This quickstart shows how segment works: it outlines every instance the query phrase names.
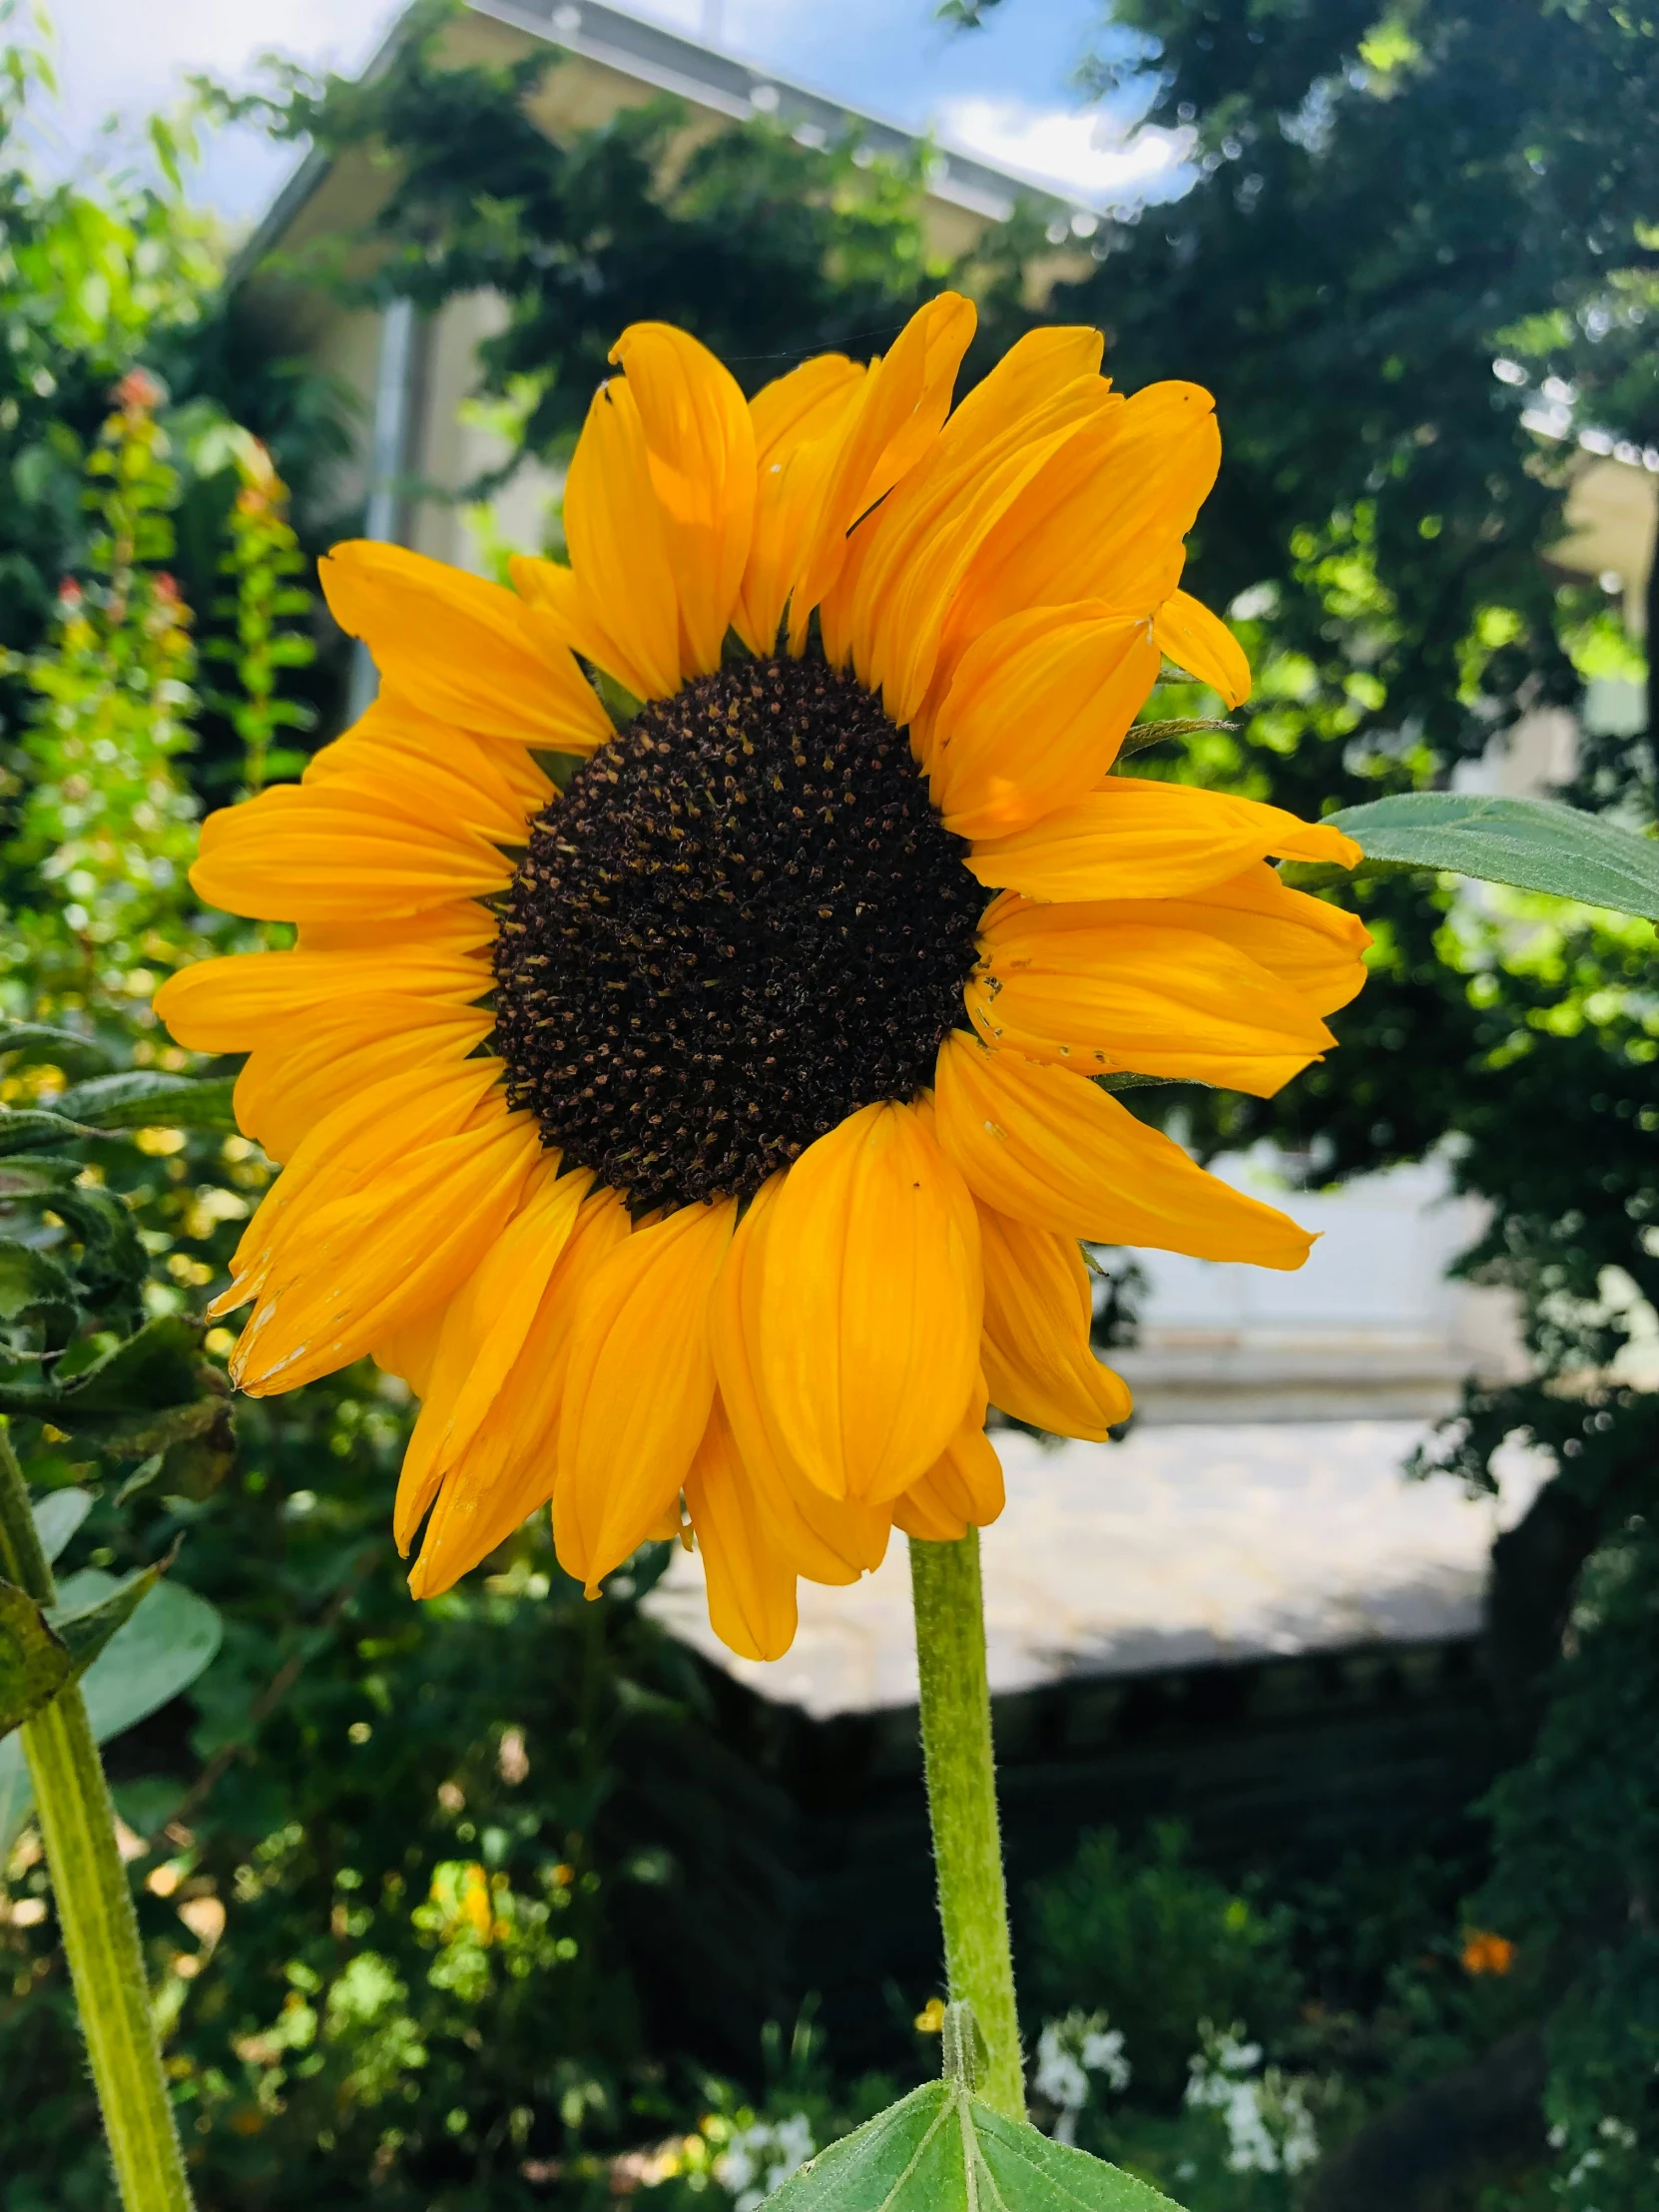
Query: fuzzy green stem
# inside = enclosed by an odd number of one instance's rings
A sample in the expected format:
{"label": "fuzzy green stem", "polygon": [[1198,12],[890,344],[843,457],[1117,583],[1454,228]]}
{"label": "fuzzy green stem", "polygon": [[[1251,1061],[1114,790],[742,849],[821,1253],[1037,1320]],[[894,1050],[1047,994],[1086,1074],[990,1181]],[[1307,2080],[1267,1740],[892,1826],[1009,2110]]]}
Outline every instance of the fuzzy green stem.
{"label": "fuzzy green stem", "polygon": [[977,1530],[971,1527],[959,1542],[909,1542],[912,1593],[920,1684],[921,1732],[950,2000],[969,2003],[989,2054],[976,2088],[983,2100],[1011,2118],[1025,2119],[1025,2101],[1005,1887],[998,1826]]}
{"label": "fuzzy green stem", "polygon": [[[192,2199],[152,2023],[142,1949],[129,1884],[115,1841],[115,1817],[81,1689],[73,1683],[22,1728],[57,1912],[124,2212],[191,2212]],[[0,1421],[0,1571],[44,1607],[56,1602],[55,1582],[35,1529],[27,1488],[4,1423]]]}

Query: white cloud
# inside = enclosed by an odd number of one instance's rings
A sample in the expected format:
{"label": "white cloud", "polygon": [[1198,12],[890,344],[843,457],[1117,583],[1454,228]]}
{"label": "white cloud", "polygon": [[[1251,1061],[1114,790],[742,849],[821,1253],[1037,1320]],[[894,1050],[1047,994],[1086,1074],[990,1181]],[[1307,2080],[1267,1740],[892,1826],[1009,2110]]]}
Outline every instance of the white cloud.
{"label": "white cloud", "polygon": [[1126,133],[1102,112],[1040,106],[1020,99],[968,95],[941,103],[936,113],[940,139],[1044,187],[1060,190],[1102,207],[1166,198],[1179,187],[1179,174],[1192,149],[1193,133],[1145,126]]}

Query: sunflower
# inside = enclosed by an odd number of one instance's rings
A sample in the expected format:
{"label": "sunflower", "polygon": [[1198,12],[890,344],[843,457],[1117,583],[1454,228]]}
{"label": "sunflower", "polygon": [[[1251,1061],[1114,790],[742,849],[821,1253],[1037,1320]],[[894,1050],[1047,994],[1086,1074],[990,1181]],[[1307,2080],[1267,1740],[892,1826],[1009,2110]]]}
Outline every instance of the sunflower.
{"label": "sunflower", "polygon": [[1190,383],[1112,391],[1097,331],[1050,327],[1027,336],[951,411],[974,308],[948,292],[921,308],[877,363],[815,357],[752,399],[692,337],[660,323],[630,327],[586,419],[564,490],[569,562],[515,560],[511,590],[380,543],[342,544],[321,566],[330,610],[378,664],[378,700],[300,779],[207,820],[192,881],[211,904],[297,926],[297,944],[189,966],[158,1001],[182,1045],[248,1057],[235,1094],[241,1127],[283,1167],[243,1237],[217,1315],[252,1304],[231,1368],[245,1391],[285,1391],[369,1354],[421,1398],[394,1508],[416,1595],[441,1592],[549,1500],[558,1559],[591,1592],[648,1538],[679,1532],[704,1552],[713,1627],[740,1654],[778,1657],[795,1634],[797,1577],[846,1583],[880,1562],[892,1528],[939,1540],[994,1518],[1004,1498],[986,1405],[1048,1430],[1099,1440],[1130,1411],[1128,1390],[1091,1353],[1086,1241],[1294,1269],[1312,1240],[1284,1215],[1211,1177],[1111,1093],[1131,1073],[1272,1093],[1334,1041],[1323,1019],[1359,989],[1366,934],[1356,919],[1283,885],[1268,856],[1355,860],[1349,840],[1265,805],[1113,771],[1120,748],[1166,659],[1237,704],[1250,674],[1232,634],[1179,586],[1186,535],[1220,463],[1213,401]]}

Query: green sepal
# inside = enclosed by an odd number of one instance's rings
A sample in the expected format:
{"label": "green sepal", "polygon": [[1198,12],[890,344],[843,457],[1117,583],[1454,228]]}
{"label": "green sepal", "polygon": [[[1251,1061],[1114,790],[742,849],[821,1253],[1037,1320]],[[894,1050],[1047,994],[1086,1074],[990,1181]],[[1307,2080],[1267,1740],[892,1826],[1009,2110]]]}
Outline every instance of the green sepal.
{"label": "green sepal", "polygon": [[104,1132],[149,1126],[234,1129],[233,1097],[235,1077],[193,1078],[144,1069],[97,1077],[64,1093],[58,1101],[59,1112]]}
{"label": "green sepal", "polygon": [[[1543,800],[1448,793],[1401,794],[1338,812],[1324,821],[1361,844],[1367,869],[1425,869],[1453,872],[1659,920],[1659,842],[1596,816]],[[1286,879],[1314,887],[1337,873],[1327,866],[1286,869]]]}
{"label": "green sepal", "polygon": [[9,1582],[0,1581],[0,1739],[6,1736],[49,1704],[73,1674],[73,1660],[67,1645],[35,1599]]}

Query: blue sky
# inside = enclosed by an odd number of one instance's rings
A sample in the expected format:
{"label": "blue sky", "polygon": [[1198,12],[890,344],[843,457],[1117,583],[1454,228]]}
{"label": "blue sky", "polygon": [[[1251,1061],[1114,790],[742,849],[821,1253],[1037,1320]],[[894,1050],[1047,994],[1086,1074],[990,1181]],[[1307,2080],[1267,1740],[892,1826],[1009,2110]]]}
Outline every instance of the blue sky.
{"label": "blue sky", "polygon": [[[629,12],[699,36],[716,20],[719,43],[787,77],[913,128],[931,126],[942,140],[1102,204],[1120,200],[1171,175],[1179,150],[1156,133],[1132,141],[1110,119],[1083,108],[1068,80],[1089,29],[1100,17],[1099,0],[1008,0],[983,32],[954,36],[932,20],[931,0],[631,0]],[[200,69],[232,82],[246,81],[261,52],[275,48],[315,68],[358,69],[402,8],[397,0],[54,0],[62,101],[48,151],[55,167],[75,167],[98,147],[101,125],[113,115],[131,122],[176,97],[186,72]],[[248,133],[227,133],[208,147],[198,189],[231,220],[243,223],[260,213],[292,158]]]}

